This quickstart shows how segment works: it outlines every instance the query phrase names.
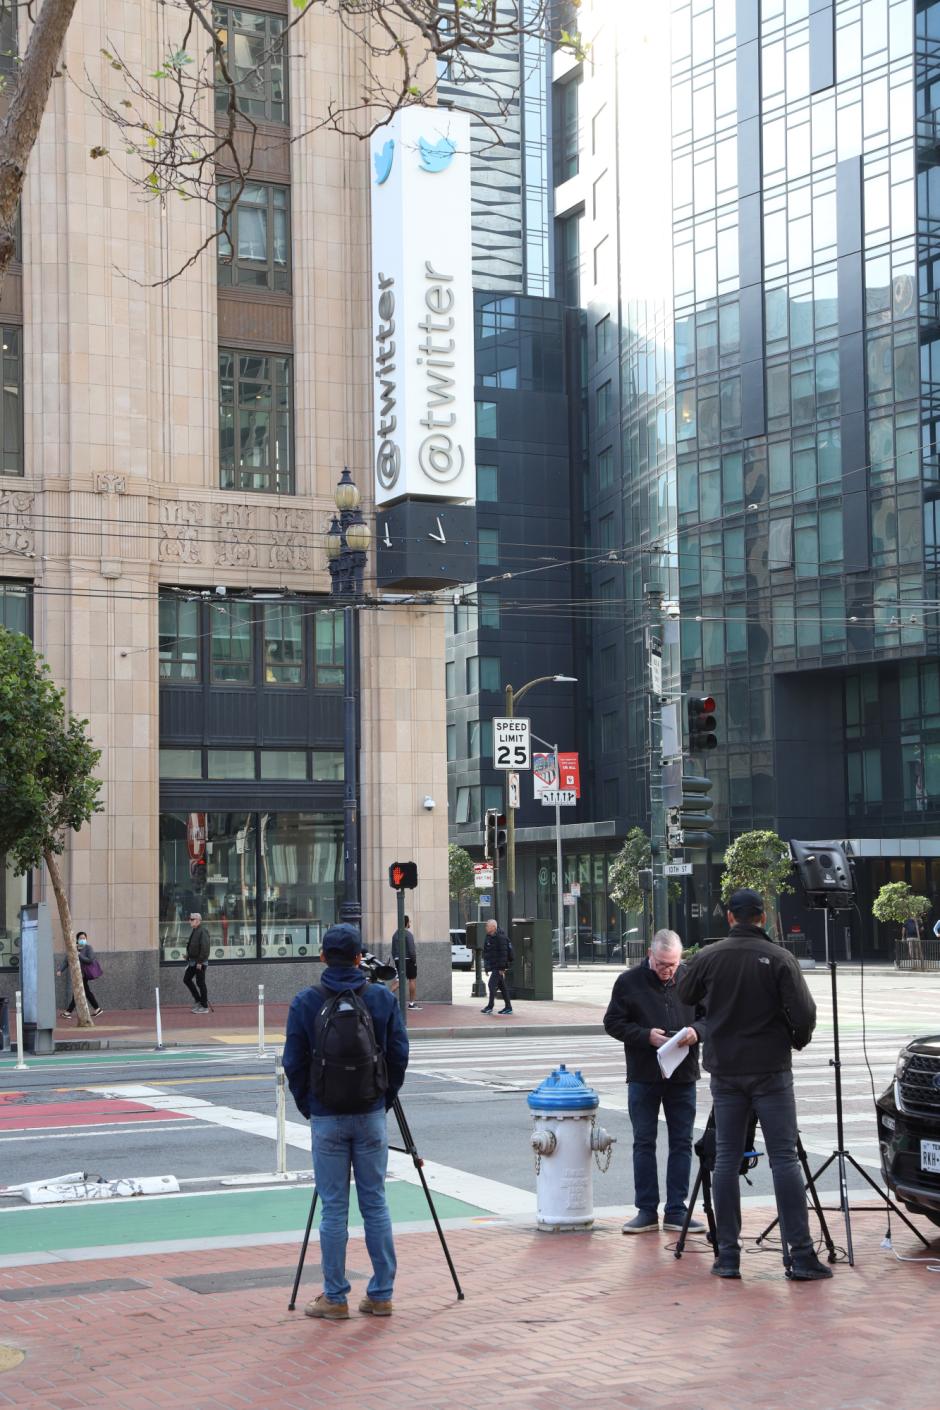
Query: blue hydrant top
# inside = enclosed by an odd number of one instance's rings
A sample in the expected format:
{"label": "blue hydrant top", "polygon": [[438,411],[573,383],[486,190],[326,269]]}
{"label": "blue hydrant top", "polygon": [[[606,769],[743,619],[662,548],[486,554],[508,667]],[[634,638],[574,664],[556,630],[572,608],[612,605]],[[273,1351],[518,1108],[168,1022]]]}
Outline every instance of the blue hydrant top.
{"label": "blue hydrant top", "polygon": [[568,1071],[565,1065],[561,1064],[528,1096],[527,1102],[531,1110],[545,1112],[559,1112],[596,1109],[599,1104],[598,1094],[585,1083],[581,1073]]}

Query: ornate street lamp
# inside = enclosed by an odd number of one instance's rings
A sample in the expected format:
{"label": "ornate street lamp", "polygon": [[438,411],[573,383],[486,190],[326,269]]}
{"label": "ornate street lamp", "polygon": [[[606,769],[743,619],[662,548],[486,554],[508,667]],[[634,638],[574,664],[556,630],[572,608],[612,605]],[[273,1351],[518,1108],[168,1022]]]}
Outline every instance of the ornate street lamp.
{"label": "ornate street lamp", "polygon": [[358,631],[358,609],[362,601],[365,564],[372,534],[362,514],[360,493],[346,466],[333,494],[338,514],[333,517],[326,541],[327,566],[331,577],[331,595],[343,601],[344,653],[344,899],[340,907],[340,920],[361,926],[361,906],[359,878],[357,707]]}

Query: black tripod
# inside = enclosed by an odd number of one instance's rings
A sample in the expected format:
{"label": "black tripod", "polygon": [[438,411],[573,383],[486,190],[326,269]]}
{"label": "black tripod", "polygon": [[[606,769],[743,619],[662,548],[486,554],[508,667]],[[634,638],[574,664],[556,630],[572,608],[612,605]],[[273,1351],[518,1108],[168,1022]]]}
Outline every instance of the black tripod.
{"label": "black tripod", "polygon": [[[423,1161],[417,1150],[399,1098],[396,1096],[392,1109],[397,1120],[403,1145],[399,1146],[390,1145],[390,1149],[410,1155],[418,1174],[457,1294],[458,1300],[465,1299],[423,1171]],[[290,1300],[287,1310],[294,1311],[309,1241],[319,1192],[314,1188],[313,1194]]]}
{"label": "black tripod", "polygon": [[[707,1226],[707,1239],[717,1254],[717,1235],[711,1195],[711,1178],[715,1162],[715,1121],[712,1109],[702,1136],[695,1146],[699,1159],[699,1167],[686,1215],[674,1252],[677,1259],[682,1256],[689,1227],[696,1201],[701,1190]],[[834,1262],[836,1257],[835,1249],[809,1168],[806,1152],[798,1133],[797,1138],[797,1152],[813,1207],[818,1219],[830,1262]],[[749,1171],[756,1167],[760,1155],[754,1148],[756,1133],[756,1117],[752,1114],[749,1120],[745,1151],[739,1173],[746,1179]],[[776,1220],[755,1240],[758,1245],[776,1224]]]}
{"label": "black tripod", "polygon": [[[827,961],[830,972],[833,1022],[833,1044],[834,1056],[828,1060],[835,1074],[837,1146],[814,1174],[810,1176],[804,1159],[807,1189],[812,1191],[814,1204],[822,1223],[822,1215],[814,1185],[833,1162],[837,1162],[839,1190],[839,1208],[844,1218],[846,1233],[846,1249],[849,1266],[854,1266],[854,1258],[847,1179],[847,1165],[851,1166],[872,1188],[889,1209],[917,1236],[925,1247],[929,1247],[928,1241],[865,1169],[859,1164],[845,1147],[837,993],[837,961],[833,958]],[[775,1226],[778,1221],[774,1220],[757,1239],[758,1244]],[[826,950],[828,956],[828,907],[825,912]],[[831,1242],[827,1238],[830,1263],[835,1257]]]}

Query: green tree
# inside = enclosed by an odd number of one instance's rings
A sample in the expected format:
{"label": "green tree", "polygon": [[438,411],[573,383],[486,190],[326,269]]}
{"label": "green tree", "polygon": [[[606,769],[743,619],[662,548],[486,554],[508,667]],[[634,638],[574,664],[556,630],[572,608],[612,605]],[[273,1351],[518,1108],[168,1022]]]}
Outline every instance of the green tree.
{"label": "green tree", "polygon": [[68,898],[59,862],[68,831],[78,831],[103,805],[97,800],[101,784],[92,774],[101,756],[86,734],[86,723],[65,710],[65,693],[55,686],[48,666],[25,636],[0,628],[0,854],[8,854],[18,875],[46,864],[57,904],[80,1027],[92,1026],[83,984]]}
{"label": "green tree", "polygon": [[[901,927],[901,938],[904,938],[903,923],[909,918],[913,918],[920,922],[932,906],[929,898],[915,894],[906,882],[892,882],[882,886],[872,906],[872,912],[879,921],[885,923],[895,923]],[[924,961],[924,955],[920,932],[917,937],[911,939],[910,949],[912,958],[922,966]]]}
{"label": "green tree", "polygon": [[793,892],[791,854],[787,843],[772,830],[756,830],[739,835],[727,849],[725,855],[725,869],[722,875],[720,893],[725,904],[735,890],[743,888],[753,889],[762,895],[772,926],[780,939],[779,897]]}
{"label": "green tree", "polygon": [[620,851],[609,868],[608,891],[615,903],[624,911],[642,912],[644,907],[644,893],[640,890],[639,871],[651,868],[651,840],[640,827],[636,826],[630,830]]}
{"label": "green tree", "polygon": [[458,903],[462,915],[466,910],[468,899],[472,894],[474,877],[473,862],[468,852],[455,844],[450,844],[448,849],[449,871],[449,896]]}

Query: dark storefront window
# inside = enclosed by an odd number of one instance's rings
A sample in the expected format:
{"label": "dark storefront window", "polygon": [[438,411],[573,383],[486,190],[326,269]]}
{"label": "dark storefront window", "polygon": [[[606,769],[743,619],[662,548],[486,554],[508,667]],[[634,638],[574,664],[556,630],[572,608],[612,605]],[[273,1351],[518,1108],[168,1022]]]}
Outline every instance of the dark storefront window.
{"label": "dark storefront window", "polygon": [[304,660],[303,637],[304,615],[301,604],[265,604],[263,613],[265,682],[272,684],[302,684],[304,679]]}
{"label": "dark storefront window", "polygon": [[250,602],[236,602],[213,605],[211,620],[211,654],[213,683],[250,683],[252,676],[252,608]]}
{"label": "dark storefront window", "polygon": [[316,685],[321,686],[342,686],[344,682],[344,618],[341,611],[318,611],[315,622],[316,644]]}
{"label": "dark storefront window", "polygon": [[159,604],[159,673],[161,680],[173,680],[194,681],[199,677],[199,603],[161,596]]}
{"label": "dark storefront window", "polygon": [[160,820],[160,942],[163,961],[182,961],[189,932],[188,914],[199,911],[211,934],[210,960],[291,958],[312,959],[319,955],[322,932],[337,919],[342,869],[342,820],[337,814],[309,812],[195,811],[163,814]]}

